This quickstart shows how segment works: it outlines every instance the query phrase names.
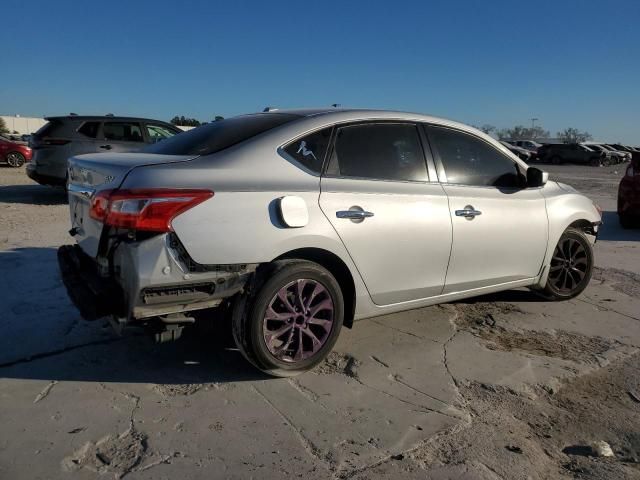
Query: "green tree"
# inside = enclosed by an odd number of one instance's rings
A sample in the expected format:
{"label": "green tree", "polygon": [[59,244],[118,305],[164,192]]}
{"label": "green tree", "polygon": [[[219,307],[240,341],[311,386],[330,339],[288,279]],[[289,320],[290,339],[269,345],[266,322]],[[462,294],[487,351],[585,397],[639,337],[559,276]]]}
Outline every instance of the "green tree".
{"label": "green tree", "polygon": [[6,123],[4,119],[0,117],[0,134],[4,134],[9,133],[9,131],[6,125]]}
{"label": "green tree", "polygon": [[502,129],[497,132],[498,137],[502,140],[508,139],[515,140],[524,140],[529,139],[534,140],[540,138],[549,137],[549,132],[539,125],[532,128],[519,125],[513,126],[515,127]]}
{"label": "green tree", "polygon": [[587,131],[582,131],[582,132],[575,128],[567,128],[557,133],[557,137],[565,143],[579,143],[587,141],[592,140],[593,136]]}
{"label": "green tree", "polygon": [[175,115],[171,120],[170,123],[180,126],[191,126],[196,127],[201,125],[201,122],[196,119],[192,118],[185,117],[184,115],[180,116]]}

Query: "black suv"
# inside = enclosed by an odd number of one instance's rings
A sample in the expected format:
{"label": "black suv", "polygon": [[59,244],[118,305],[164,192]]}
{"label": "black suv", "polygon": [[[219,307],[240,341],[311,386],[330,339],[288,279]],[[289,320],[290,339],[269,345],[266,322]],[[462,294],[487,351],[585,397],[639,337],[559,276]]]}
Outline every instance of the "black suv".
{"label": "black suv", "polygon": [[607,155],[603,152],[593,150],[581,144],[573,143],[571,144],[548,144],[541,146],[538,150],[538,156],[541,161],[548,162],[555,164],[567,163],[586,164],[594,166],[601,166],[607,162]]}
{"label": "black suv", "polygon": [[27,169],[27,175],[42,185],[64,185],[66,181],[67,159],[75,155],[104,152],[127,152],[140,150],[147,145],[181,133],[181,129],[162,121],[140,118],[105,116],[88,116],[71,115],[56,117],[47,117],[48,122],[31,136],[29,144],[33,151],[33,158]]}

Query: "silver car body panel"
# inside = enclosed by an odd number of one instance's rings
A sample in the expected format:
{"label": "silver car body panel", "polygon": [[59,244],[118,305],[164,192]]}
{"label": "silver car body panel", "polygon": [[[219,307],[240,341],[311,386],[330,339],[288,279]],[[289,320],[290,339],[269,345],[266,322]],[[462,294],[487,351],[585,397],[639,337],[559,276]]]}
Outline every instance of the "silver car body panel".
{"label": "silver car body panel", "polygon": [[[534,277],[539,274],[548,243],[548,222],[544,198],[539,188],[508,190],[492,187],[478,187],[445,184],[444,189],[449,198],[451,219],[453,227],[453,242],[444,293],[451,293]],[[462,210],[469,205],[481,213],[471,218],[456,215],[456,211]]]}
{"label": "silver car body panel", "polygon": [[[320,206],[344,244],[362,277],[375,305],[385,305],[435,296],[442,293],[451,247],[451,223],[448,217],[449,205],[446,195],[441,185],[433,183],[393,182],[337,178],[323,178],[321,185]],[[338,218],[337,212],[359,209],[374,215],[363,219]]]}
{"label": "silver car body panel", "polygon": [[[310,173],[280,149],[295,138],[332,125],[365,120],[393,120],[412,121],[451,127],[483,139],[526,171],[527,165],[494,139],[466,125],[419,114],[361,110],[331,110],[307,115],[215,154],[193,158],[143,154],[114,154],[82,156],[70,160],[71,168],[92,168],[112,181],[91,187],[132,189],[162,187],[210,189],[215,196],[174,218],[171,226],[192,260],[201,265],[268,263],[295,250],[314,249],[332,253],[346,265],[354,280],[356,304],[355,318],[365,318],[521,286],[541,284],[554,247],[565,228],[577,219],[597,223],[601,218],[590,200],[580,194],[567,192],[552,181],[544,187],[507,192],[494,188],[467,187],[437,183],[432,165],[428,164],[431,182],[393,182],[323,177]],[[138,261],[122,260],[121,282],[132,282],[130,290],[139,291],[141,278],[146,286],[167,281],[162,272],[167,266],[173,272],[172,256],[159,252],[167,245],[146,240],[138,245],[123,243],[117,247],[119,258],[138,257]],[[287,195],[302,198],[308,213],[308,223],[302,228],[289,228],[278,215],[279,200]],[[78,242],[88,255],[96,256],[99,224],[87,227]],[[374,214],[360,221],[337,217],[337,213],[357,206]],[[456,211],[470,205],[483,213],[471,220],[456,215]],[[141,273],[140,264],[154,265]],[[71,204],[72,222],[78,221]],[[86,222],[86,211],[79,216]],[[139,260],[146,255],[153,260]]]}

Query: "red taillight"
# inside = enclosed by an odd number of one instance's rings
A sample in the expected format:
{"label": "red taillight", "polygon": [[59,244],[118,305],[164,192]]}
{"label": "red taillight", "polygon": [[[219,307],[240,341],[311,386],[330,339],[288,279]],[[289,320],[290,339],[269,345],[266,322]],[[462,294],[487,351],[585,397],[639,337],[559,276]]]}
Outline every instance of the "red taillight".
{"label": "red taillight", "polygon": [[206,190],[180,189],[141,189],[139,190],[107,190],[99,192],[92,200],[90,211],[91,217],[112,227],[129,229],[141,231],[168,232],[172,230],[171,223],[173,218],[213,196],[213,192]]}

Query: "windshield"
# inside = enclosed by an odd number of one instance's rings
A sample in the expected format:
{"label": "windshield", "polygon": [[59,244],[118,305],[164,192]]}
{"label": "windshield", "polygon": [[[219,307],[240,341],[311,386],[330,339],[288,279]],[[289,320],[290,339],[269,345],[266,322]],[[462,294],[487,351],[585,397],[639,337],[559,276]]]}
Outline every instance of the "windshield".
{"label": "windshield", "polygon": [[210,123],[177,135],[145,148],[144,152],[172,155],[205,155],[217,152],[230,147],[271,129],[300,118],[299,115],[280,113],[260,113],[235,117]]}

